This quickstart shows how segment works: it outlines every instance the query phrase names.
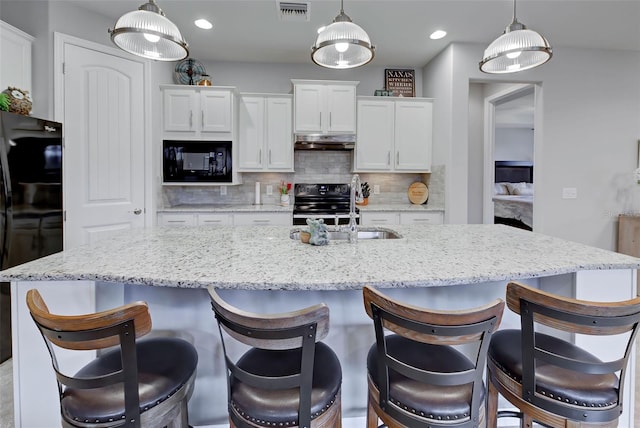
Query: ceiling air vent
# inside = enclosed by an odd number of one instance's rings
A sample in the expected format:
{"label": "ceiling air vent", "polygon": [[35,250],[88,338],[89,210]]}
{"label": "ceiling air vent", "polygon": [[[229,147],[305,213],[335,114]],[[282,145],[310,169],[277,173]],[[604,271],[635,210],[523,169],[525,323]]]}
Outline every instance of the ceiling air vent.
{"label": "ceiling air vent", "polygon": [[277,4],[279,17],[281,21],[310,21],[309,10],[309,2],[301,2],[281,1],[277,0],[276,2]]}

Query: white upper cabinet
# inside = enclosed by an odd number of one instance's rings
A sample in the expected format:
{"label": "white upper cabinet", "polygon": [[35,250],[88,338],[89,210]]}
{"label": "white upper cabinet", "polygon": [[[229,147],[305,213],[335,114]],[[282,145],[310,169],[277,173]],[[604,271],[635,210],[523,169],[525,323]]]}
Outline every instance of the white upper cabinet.
{"label": "white upper cabinet", "polygon": [[351,134],[356,132],[356,87],[359,82],[347,81],[318,81],[292,80],[294,88],[294,133]]}
{"label": "white upper cabinet", "polygon": [[395,101],[395,169],[405,171],[430,171],[431,167],[432,147],[432,123],[433,105],[431,101],[423,100],[425,101]]}
{"label": "white upper cabinet", "polygon": [[176,85],[163,85],[163,130],[166,137],[209,139],[231,139],[233,128],[233,110],[234,88],[226,87],[205,87],[191,86],[187,87]]}
{"label": "white upper cabinet", "polygon": [[361,170],[365,169],[379,171],[388,171],[392,169],[393,161],[391,157],[394,150],[394,128],[395,120],[394,115],[395,111],[393,102],[377,100],[358,100],[357,106],[358,110],[358,119],[356,153],[356,169]]}
{"label": "white upper cabinet", "polygon": [[232,126],[232,104],[231,100],[232,92],[229,90],[205,90],[200,92],[200,110],[201,128],[202,132],[231,132]]}
{"label": "white upper cabinet", "polygon": [[382,99],[378,97],[359,97],[358,102],[358,121],[357,140],[355,152],[355,171],[366,171],[429,172],[431,168],[432,134],[432,100],[421,98],[398,98]]}
{"label": "white upper cabinet", "polygon": [[292,97],[288,95],[242,94],[240,98],[239,111],[239,166],[241,171],[293,171],[292,105]]}
{"label": "white upper cabinet", "polygon": [[33,97],[32,90],[32,43],[34,38],[26,33],[0,20],[0,51],[2,58],[0,62],[0,92],[4,90],[9,86],[16,87],[20,89],[28,91]]}

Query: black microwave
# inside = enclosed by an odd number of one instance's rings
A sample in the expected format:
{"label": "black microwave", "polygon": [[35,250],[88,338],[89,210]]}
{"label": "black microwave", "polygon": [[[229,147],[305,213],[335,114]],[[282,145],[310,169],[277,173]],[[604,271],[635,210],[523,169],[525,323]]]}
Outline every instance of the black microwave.
{"label": "black microwave", "polygon": [[168,183],[232,183],[232,143],[228,141],[189,141],[163,140],[163,182]]}

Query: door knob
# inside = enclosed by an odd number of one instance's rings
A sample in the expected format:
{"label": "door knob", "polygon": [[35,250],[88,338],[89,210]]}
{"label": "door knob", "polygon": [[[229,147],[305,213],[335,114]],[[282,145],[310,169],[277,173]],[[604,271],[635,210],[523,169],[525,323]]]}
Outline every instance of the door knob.
{"label": "door knob", "polygon": [[142,209],[136,208],[138,209],[134,209],[133,212],[136,215],[140,215],[142,213]]}

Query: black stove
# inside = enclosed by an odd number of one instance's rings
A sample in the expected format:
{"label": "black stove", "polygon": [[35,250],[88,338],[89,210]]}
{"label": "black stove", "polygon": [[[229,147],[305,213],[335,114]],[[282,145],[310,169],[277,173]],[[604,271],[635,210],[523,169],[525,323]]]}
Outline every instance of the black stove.
{"label": "black stove", "polygon": [[[320,184],[298,183],[294,187],[293,225],[306,225],[306,218],[323,218],[326,224],[332,225],[337,224],[343,225],[349,223],[350,204],[350,184]],[[356,215],[360,211],[356,207]]]}

